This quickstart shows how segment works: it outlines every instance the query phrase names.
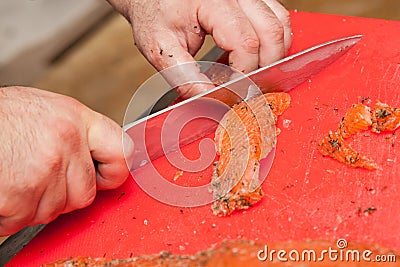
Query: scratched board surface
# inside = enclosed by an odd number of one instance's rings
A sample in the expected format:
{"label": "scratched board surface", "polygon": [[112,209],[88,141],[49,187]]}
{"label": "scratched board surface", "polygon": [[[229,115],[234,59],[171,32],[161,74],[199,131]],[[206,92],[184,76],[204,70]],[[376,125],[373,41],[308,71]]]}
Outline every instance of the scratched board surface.
{"label": "scratched board surface", "polygon": [[[251,209],[223,218],[214,216],[209,206],[194,208],[182,208],[165,205],[146,195],[131,178],[121,187],[113,191],[101,192],[90,207],[60,217],[48,226],[19,253],[15,256],[8,266],[35,266],[62,258],[79,256],[122,258],[168,250],[174,253],[191,254],[221,242],[225,239],[238,239],[242,238],[265,241],[279,240],[326,239],[334,240],[341,238],[368,243],[376,243],[400,251],[399,227],[400,223],[400,169],[399,165],[400,133],[375,135],[358,134],[349,140],[353,147],[376,161],[382,169],[374,171],[349,168],[329,158],[323,158],[317,150],[317,143],[330,129],[336,129],[339,121],[349,107],[365,98],[370,98],[373,103],[378,100],[400,108],[400,22],[306,13],[292,13],[293,43],[291,53],[295,53],[313,45],[329,40],[362,33],[364,38],[344,56],[316,76],[290,92],[292,100],[291,106],[279,119],[278,126],[282,131],[279,136],[274,163],[263,186],[266,197]],[[183,174],[177,182],[191,179],[199,183],[206,183],[212,174],[210,168],[200,175]],[[164,157],[154,162],[166,177],[173,178],[177,170],[168,164]],[[185,152],[196,158],[198,141],[184,148]],[[365,211],[373,207],[374,211],[370,213]]]}

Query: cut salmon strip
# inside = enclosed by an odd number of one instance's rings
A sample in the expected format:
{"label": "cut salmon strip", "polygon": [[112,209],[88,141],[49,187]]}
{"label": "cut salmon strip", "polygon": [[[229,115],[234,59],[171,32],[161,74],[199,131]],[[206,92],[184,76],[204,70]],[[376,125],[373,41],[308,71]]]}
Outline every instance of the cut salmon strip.
{"label": "cut salmon strip", "polygon": [[285,110],[287,110],[290,104],[290,95],[286,93],[268,93],[263,95],[276,119],[278,115],[279,116],[283,114]]}
{"label": "cut salmon strip", "polygon": [[330,131],[325,137],[318,145],[320,153],[325,156],[329,156],[343,163],[345,163],[349,166],[354,167],[359,167],[368,169],[372,170],[378,167],[376,163],[372,160],[364,156],[352,149],[350,145],[346,143],[340,133]]}
{"label": "cut salmon strip", "polygon": [[276,127],[275,129],[276,117],[272,110],[278,114],[282,114],[283,110],[289,106],[290,100],[290,96],[285,93],[277,93],[275,94],[266,94],[249,100],[236,105],[224,115],[215,133],[215,140],[218,154],[221,156],[215,167],[211,185],[214,195],[215,202],[212,207],[214,214],[219,215],[229,215],[234,211],[240,209],[247,209],[262,199],[263,193],[259,180],[259,161],[267,156],[275,145]]}
{"label": "cut salmon strip", "polygon": [[372,111],[369,107],[361,103],[353,105],[346,113],[339,125],[337,132],[329,132],[319,144],[319,151],[325,156],[329,156],[352,167],[360,167],[368,169],[376,169],[378,166],[374,161],[362,155],[351,148],[343,139],[362,131],[367,130],[371,127],[371,131],[377,133],[388,131],[395,131],[400,125],[400,109],[391,107],[384,103],[377,101]]}
{"label": "cut salmon strip", "polygon": [[386,104],[378,101],[375,105],[372,114],[372,121],[373,119],[372,127],[371,131],[377,133],[383,132],[386,131],[393,131],[400,127],[400,109],[396,108],[393,108]]}
{"label": "cut salmon strip", "polygon": [[354,134],[368,129],[372,125],[371,112],[369,107],[359,103],[360,104],[355,104],[350,108],[342,119],[339,125],[339,130],[338,130],[340,134],[343,138],[347,138]]}

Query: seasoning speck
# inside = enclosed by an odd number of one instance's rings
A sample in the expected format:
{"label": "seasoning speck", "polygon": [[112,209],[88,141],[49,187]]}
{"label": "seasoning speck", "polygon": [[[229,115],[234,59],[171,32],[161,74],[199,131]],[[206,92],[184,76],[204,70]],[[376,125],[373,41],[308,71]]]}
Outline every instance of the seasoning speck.
{"label": "seasoning speck", "polygon": [[117,200],[120,200],[125,194],[125,193],[123,190],[119,196],[118,196]]}
{"label": "seasoning speck", "polygon": [[147,227],[148,223],[148,220],[146,218],[143,222],[145,226],[146,225]]}
{"label": "seasoning speck", "polygon": [[368,209],[364,210],[364,213],[371,214],[375,211],[376,211],[376,208],[374,207],[369,207]]}

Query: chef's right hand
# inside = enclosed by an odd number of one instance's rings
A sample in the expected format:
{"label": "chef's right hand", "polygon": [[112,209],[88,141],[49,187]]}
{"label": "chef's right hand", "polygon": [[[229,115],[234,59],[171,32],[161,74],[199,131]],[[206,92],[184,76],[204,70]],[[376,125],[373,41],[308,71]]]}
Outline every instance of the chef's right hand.
{"label": "chef's right hand", "polygon": [[48,223],[59,215],[73,210],[85,207],[94,200],[97,189],[108,189],[115,188],[122,184],[128,176],[128,171],[122,150],[122,129],[116,123],[104,116],[91,110],[72,98],[32,88],[14,87],[5,87],[0,89],[0,236],[14,233],[25,226]]}

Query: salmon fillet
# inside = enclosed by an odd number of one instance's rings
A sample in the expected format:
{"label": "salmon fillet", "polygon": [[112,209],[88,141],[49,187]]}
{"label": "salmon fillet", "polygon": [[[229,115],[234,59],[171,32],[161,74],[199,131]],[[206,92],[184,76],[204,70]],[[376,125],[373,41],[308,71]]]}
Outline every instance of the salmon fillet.
{"label": "salmon fillet", "polygon": [[286,93],[268,93],[263,95],[270,108],[275,118],[275,120],[277,120],[277,116],[279,116],[283,114],[289,107],[290,103],[290,95]]}
{"label": "salmon fillet", "polygon": [[323,156],[329,156],[335,159],[352,167],[359,167],[368,169],[372,170],[377,168],[377,164],[372,160],[364,156],[357,152],[348,145],[343,138],[341,134],[334,132],[330,131],[319,144],[319,150]]}
{"label": "salmon fillet", "polygon": [[372,123],[371,111],[369,107],[363,104],[359,103],[360,104],[354,104],[347,112],[340,123],[338,131],[343,138],[347,138],[356,133],[366,130],[368,130]]}
{"label": "salmon fillet", "polygon": [[[397,266],[400,261],[399,253],[389,249],[375,245],[369,245],[353,242],[348,242],[346,247],[342,250],[338,248],[337,242],[318,240],[275,242],[266,242],[266,243],[243,240],[236,240],[232,241],[225,241],[216,248],[202,251],[192,256],[186,255],[173,255],[169,252],[165,252],[155,255],[140,256],[121,260],[100,258],[80,257],[58,261],[44,265],[43,267],[76,267],[80,266],[91,267],[95,266],[99,267],[103,266],[114,267],[189,267],[254,267],[269,266],[282,267],[297,267],[306,266],[310,267],[323,266],[327,267],[342,266],[352,267],[371,266],[369,267],[379,266],[392,267]],[[367,258],[371,260],[369,263],[362,258],[362,253],[367,250],[372,251]],[[280,258],[286,258],[287,261],[278,260],[277,252],[281,250],[288,252]],[[386,261],[374,261],[377,255],[385,257]],[[330,258],[328,253],[322,251],[330,250],[337,250],[336,254],[333,253]],[[343,261],[339,260],[339,251],[343,251]],[[298,256],[291,252],[294,250],[298,252]],[[272,250],[276,252],[271,254]],[[338,258],[334,261],[335,256]],[[311,251],[316,253],[308,253]]]}
{"label": "salmon fillet", "polygon": [[290,96],[285,93],[275,93],[273,94],[266,94],[235,105],[223,117],[215,133],[215,140],[217,151],[220,157],[215,166],[211,185],[215,201],[212,207],[214,214],[219,215],[229,215],[234,211],[240,209],[247,209],[259,201],[263,197],[263,193],[259,179],[259,161],[267,156],[275,145],[276,139],[276,130],[275,126],[277,118],[289,105],[290,101]]}
{"label": "salmon fillet", "polygon": [[373,160],[366,157],[357,152],[346,143],[344,139],[365,130],[371,129],[372,132],[377,133],[388,131],[395,131],[400,125],[400,109],[390,107],[389,105],[377,101],[372,111],[371,108],[361,103],[352,105],[340,122],[337,131],[335,132],[330,131],[318,145],[319,149],[323,156],[328,156],[346,164],[351,167],[359,167],[373,170],[378,168],[378,166]]}

